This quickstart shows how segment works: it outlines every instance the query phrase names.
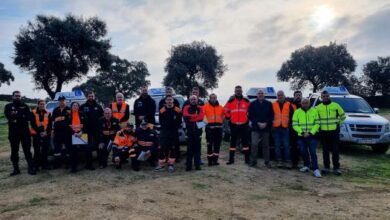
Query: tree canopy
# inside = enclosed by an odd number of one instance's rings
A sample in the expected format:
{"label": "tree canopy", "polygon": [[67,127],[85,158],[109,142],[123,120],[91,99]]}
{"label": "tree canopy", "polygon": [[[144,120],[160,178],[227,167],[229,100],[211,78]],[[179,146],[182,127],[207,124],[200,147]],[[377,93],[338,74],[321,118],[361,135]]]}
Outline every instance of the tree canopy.
{"label": "tree canopy", "polygon": [[97,75],[89,78],[86,82],[80,85],[75,87],[83,90],[84,92],[93,91],[96,93],[96,98],[101,102],[107,104],[114,99],[116,93],[120,92],[124,94],[125,98],[129,98],[133,97],[137,94],[139,94],[139,90],[142,86],[150,84],[150,81],[145,79],[150,75],[147,66],[144,62],[140,61],[127,61],[126,59],[122,59],[117,56],[111,56],[111,63],[108,69],[97,69]]}
{"label": "tree canopy", "polygon": [[166,86],[171,86],[180,94],[190,96],[191,88],[196,86],[200,88],[201,96],[203,97],[207,94],[205,90],[210,89],[217,88],[219,78],[223,76],[224,72],[227,70],[227,66],[223,62],[223,57],[217,54],[216,49],[202,41],[195,41],[189,44],[182,44],[177,46],[173,46],[170,52],[170,56],[167,60],[165,71],[168,74],[164,77],[163,84]]}
{"label": "tree canopy", "polygon": [[277,79],[281,81],[290,82],[291,88],[294,89],[302,89],[310,85],[314,93],[326,86],[339,86],[348,83],[349,78],[356,68],[356,62],[347,50],[346,45],[343,44],[339,45],[335,43],[330,43],[329,45],[314,47],[309,45],[297,50],[292,53],[290,59],[283,63],[280,69],[277,73]]}
{"label": "tree canopy", "polygon": [[5,69],[4,64],[2,63],[0,63],[0,86],[5,83],[8,85],[10,85],[11,81],[14,81],[14,76],[13,76],[11,71]]}
{"label": "tree canopy", "polygon": [[22,27],[14,42],[15,52],[14,63],[24,70],[28,71],[33,76],[33,80],[37,89],[44,89],[52,99],[56,92],[61,91],[63,84],[66,84],[76,79],[80,79],[84,76],[93,68],[107,68],[109,55],[108,51],[111,47],[109,39],[105,37],[107,33],[105,22],[102,21],[95,17],[85,19],[81,17],[76,17],[72,15],[68,15],[63,19],[51,16],[38,15],[34,22],[29,21],[26,27]]}
{"label": "tree canopy", "polygon": [[376,60],[371,61],[364,65],[363,70],[363,75],[362,79],[363,81],[366,85],[368,89],[371,96],[373,96],[377,94],[375,93],[379,93],[383,95],[390,95],[390,57],[378,57],[378,59]]}

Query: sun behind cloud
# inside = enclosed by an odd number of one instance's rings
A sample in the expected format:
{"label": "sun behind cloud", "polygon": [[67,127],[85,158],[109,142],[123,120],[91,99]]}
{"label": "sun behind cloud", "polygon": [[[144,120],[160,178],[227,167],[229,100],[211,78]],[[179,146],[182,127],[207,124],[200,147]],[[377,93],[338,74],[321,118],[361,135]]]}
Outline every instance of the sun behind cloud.
{"label": "sun behind cloud", "polygon": [[325,31],[329,28],[331,28],[334,22],[336,15],[334,10],[328,5],[321,5],[316,7],[315,7],[311,15],[310,16],[310,22],[311,26],[315,32],[320,32]]}

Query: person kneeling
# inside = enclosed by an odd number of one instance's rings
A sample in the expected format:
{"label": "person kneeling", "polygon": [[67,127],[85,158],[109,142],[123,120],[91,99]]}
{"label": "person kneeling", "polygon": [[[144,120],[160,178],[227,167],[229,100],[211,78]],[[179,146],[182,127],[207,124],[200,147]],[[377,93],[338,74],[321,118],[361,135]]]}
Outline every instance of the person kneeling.
{"label": "person kneeling", "polygon": [[134,170],[139,170],[140,162],[141,161],[148,161],[151,167],[155,167],[156,157],[155,153],[158,146],[158,139],[157,134],[153,128],[153,125],[148,123],[148,122],[144,120],[140,123],[140,127],[136,129],[137,144],[134,148],[136,155],[136,157],[134,161],[134,163],[132,159],[132,165]]}
{"label": "person kneeling", "polygon": [[133,166],[133,170],[134,168],[134,162],[137,158],[136,157],[136,152],[134,148],[134,144],[136,141],[135,133],[133,129],[133,125],[129,123],[125,122],[121,122],[121,130],[117,132],[114,141],[112,148],[113,154],[113,160],[115,165],[117,169],[121,169],[123,162],[127,160],[127,158],[131,158],[131,159]]}

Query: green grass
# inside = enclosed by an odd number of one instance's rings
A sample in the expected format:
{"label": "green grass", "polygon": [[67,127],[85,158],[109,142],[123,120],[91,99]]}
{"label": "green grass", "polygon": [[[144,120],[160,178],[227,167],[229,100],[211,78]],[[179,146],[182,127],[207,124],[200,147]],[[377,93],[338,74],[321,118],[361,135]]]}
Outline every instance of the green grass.
{"label": "green grass", "polygon": [[22,209],[28,208],[30,207],[42,205],[42,203],[46,201],[48,199],[41,197],[37,196],[33,196],[28,202],[17,204],[9,206],[3,207],[5,208],[0,209],[0,213],[3,213],[15,211]]}

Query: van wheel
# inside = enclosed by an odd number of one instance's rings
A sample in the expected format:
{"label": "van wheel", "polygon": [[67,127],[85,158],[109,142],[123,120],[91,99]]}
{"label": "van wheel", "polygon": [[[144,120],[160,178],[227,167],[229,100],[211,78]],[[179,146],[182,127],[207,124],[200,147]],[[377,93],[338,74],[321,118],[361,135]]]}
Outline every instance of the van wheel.
{"label": "van wheel", "polygon": [[383,154],[387,152],[389,148],[389,145],[387,144],[378,144],[374,145],[371,145],[372,150],[376,153],[381,154]]}

